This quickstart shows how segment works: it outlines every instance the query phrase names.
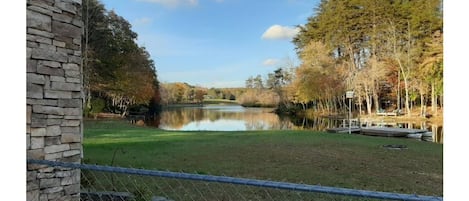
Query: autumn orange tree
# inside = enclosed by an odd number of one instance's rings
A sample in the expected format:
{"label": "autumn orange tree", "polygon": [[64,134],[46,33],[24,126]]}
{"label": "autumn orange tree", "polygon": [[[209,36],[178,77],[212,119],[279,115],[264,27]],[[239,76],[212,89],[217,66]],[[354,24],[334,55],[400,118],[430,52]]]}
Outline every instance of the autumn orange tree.
{"label": "autumn orange tree", "polygon": [[[299,26],[300,32],[293,40],[302,63],[298,68],[294,87],[289,88],[296,90],[295,99],[303,104],[313,101],[317,101],[316,108],[329,111],[333,108],[341,106],[342,101],[345,90],[354,90],[359,107],[365,102],[367,114],[372,114],[372,110],[378,110],[386,98],[395,97],[396,109],[401,107],[400,98],[404,100],[405,112],[410,115],[410,105],[420,99],[421,111],[423,116],[429,93],[436,112],[437,98],[442,96],[442,77],[443,73],[442,50],[442,0],[408,0],[398,1],[376,0],[330,0],[321,2],[316,9],[315,15],[308,18],[308,22],[303,26]],[[389,76],[397,77],[389,80]],[[397,93],[392,96],[388,93]]]}
{"label": "autumn orange tree", "polygon": [[137,105],[142,105],[148,108],[155,108],[159,103],[159,85],[154,63],[149,54],[144,47],[139,47],[135,42],[137,38],[137,34],[132,31],[130,23],[125,19],[117,14],[113,11],[107,11],[102,4],[97,0],[83,0],[83,6],[82,13],[85,25],[84,28],[84,35],[82,43],[83,53],[83,78],[85,97],[85,116],[88,111],[101,112],[96,110],[92,103],[97,101],[105,103],[103,109],[108,112],[118,113],[124,116],[128,114],[129,107]]}

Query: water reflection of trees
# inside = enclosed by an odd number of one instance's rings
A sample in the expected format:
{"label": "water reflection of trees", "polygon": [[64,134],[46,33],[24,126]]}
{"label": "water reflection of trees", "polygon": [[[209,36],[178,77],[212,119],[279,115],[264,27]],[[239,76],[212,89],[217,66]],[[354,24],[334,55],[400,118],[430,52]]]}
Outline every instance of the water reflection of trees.
{"label": "water reflection of trees", "polygon": [[[232,109],[220,107],[221,108],[209,108],[194,107],[192,108],[182,108],[163,110],[159,117],[154,119],[149,125],[158,126],[163,128],[180,129],[192,122],[210,121],[214,122],[218,120],[239,120],[244,121],[246,130],[303,130],[324,131],[328,128],[338,127],[342,126],[343,120],[318,116],[314,117],[288,116],[279,116],[270,110],[262,109],[250,109],[236,108]],[[361,122],[362,125],[377,126],[388,126],[415,129],[425,129],[432,132],[433,142],[443,143],[443,126],[441,125],[425,121],[400,123],[392,122]]]}

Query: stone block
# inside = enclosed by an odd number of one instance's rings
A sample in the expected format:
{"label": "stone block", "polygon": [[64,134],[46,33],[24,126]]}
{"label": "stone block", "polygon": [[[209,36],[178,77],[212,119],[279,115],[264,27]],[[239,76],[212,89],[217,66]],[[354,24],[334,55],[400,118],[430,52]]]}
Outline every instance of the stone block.
{"label": "stone block", "polygon": [[36,128],[32,127],[31,130],[31,137],[41,137],[46,136],[46,128]]}
{"label": "stone block", "polygon": [[77,8],[76,6],[71,3],[73,2],[60,1],[56,1],[55,4],[55,6],[63,11],[65,11],[69,12],[73,14],[77,14]]}
{"label": "stone block", "polygon": [[60,68],[61,66],[62,65],[58,62],[54,61],[46,61],[42,60],[38,62],[38,66],[41,66],[55,68]]}
{"label": "stone block", "polygon": [[45,97],[43,95],[43,87],[39,85],[30,83],[27,83],[27,98],[43,99],[41,98]]}
{"label": "stone block", "polygon": [[45,120],[47,121],[47,126],[57,125],[61,125],[62,123],[62,119],[56,118],[58,119],[49,119]]}
{"label": "stone block", "polygon": [[63,187],[62,186],[58,186],[58,187],[47,188],[42,190],[41,192],[44,193],[48,194],[55,193],[63,191]]}
{"label": "stone block", "polygon": [[42,49],[50,51],[57,51],[57,47],[55,46],[50,44],[46,44],[40,43],[39,46],[40,49]]}
{"label": "stone block", "polygon": [[[36,171],[40,170],[44,168],[45,168],[49,167],[47,165],[31,164],[27,164],[27,170],[29,171],[31,170]],[[31,157],[27,156],[29,160],[29,158]]]}
{"label": "stone block", "polygon": [[84,27],[84,22],[82,20],[78,19],[76,19],[76,18],[72,20],[72,24],[78,27]]}
{"label": "stone block", "polygon": [[[63,62],[67,62],[68,60],[67,54],[58,52],[50,51],[46,49],[42,49],[36,48],[32,50],[32,54],[31,57],[35,59],[40,59],[54,61]],[[50,38],[50,43],[52,43],[52,41]]]}
{"label": "stone block", "polygon": [[81,155],[76,155],[69,157],[65,157],[57,159],[57,161],[64,162],[75,163],[79,164],[80,163]]}
{"label": "stone block", "polygon": [[77,38],[74,38],[73,40],[73,44],[80,45],[81,45],[81,40]]}
{"label": "stone block", "polygon": [[53,167],[48,166],[47,168],[40,169],[39,172],[42,173],[48,173],[46,172],[50,173],[55,171],[55,168]]}
{"label": "stone block", "polygon": [[80,122],[82,121],[79,120],[64,120],[61,125],[62,126],[80,126]]}
{"label": "stone block", "polygon": [[56,34],[56,35],[68,37],[73,38],[78,38],[81,36],[82,30],[81,28],[74,25],[61,22],[57,21],[52,21],[52,32]]}
{"label": "stone block", "polygon": [[55,20],[66,23],[70,24],[71,23],[73,19],[72,15],[71,15],[67,13],[53,13],[52,15],[52,19]]}
{"label": "stone block", "polygon": [[26,123],[29,124],[31,123],[32,111],[32,107],[31,105],[27,105],[26,112]]}
{"label": "stone block", "polygon": [[47,194],[41,194],[39,198],[39,201],[49,201]]}
{"label": "stone block", "polygon": [[80,184],[74,184],[65,186],[64,187],[65,194],[69,195],[79,193],[80,191]]}
{"label": "stone block", "polygon": [[76,149],[81,150],[82,146],[82,144],[80,143],[70,143],[72,144],[68,144],[70,145],[70,149]]}
{"label": "stone block", "polygon": [[27,41],[31,42],[35,42],[39,43],[38,45],[42,43],[45,44],[52,44],[52,39],[37,35],[33,35],[28,33],[27,36]]}
{"label": "stone block", "polygon": [[27,133],[26,136],[26,140],[27,150],[31,149],[31,138],[30,134]]}
{"label": "stone block", "polygon": [[66,77],[66,82],[73,83],[80,83],[81,85],[81,79],[79,78],[74,78],[68,77],[67,79]]}
{"label": "stone block", "polygon": [[[41,105],[56,106],[58,105],[58,101],[53,99],[29,99],[28,97],[27,102],[27,104],[32,105]],[[42,118],[47,118],[47,116],[46,116]]]}
{"label": "stone block", "polygon": [[50,137],[45,137],[45,146],[56,145],[62,144],[61,143],[61,136],[48,136]]}
{"label": "stone block", "polygon": [[28,47],[26,49],[26,59],[30,59],[32,56],[32,48]]}
{"label": "stone block", "polygon": [[64,114],[67,115],[81,115],[82,113],[82,109],[80,108],[63,108]]}
{"label": "stone block", "polygon": [[81,91],[79,92],[72,92],[72,98],[75,98],[73,99],[78,98],[82,98],[82,92]]}
{"label": "stone block", "polygon": [[30,190],[32,191],[27,191],[26,198],[27,201],[40,201],[39,199],[40,191],[38,190]]}
{"label": "stone block", "polygon": [[45,79],[44,90],[49,90],[50,88],[50,84],[51,86],[50,82],[51,84],[50,77],[51,76],[45,76]]}
{"label": "stone block", "polygon": [[66,81],[65,77],[57,76],[50,76],[50,81],[57,82],[66,82]]}
{"label": "stone block", "polygon": [[30,159],[34,159],[43,160],[45,155],[44,150],[45,149],[30,149],[32,150],[27,150],[27,158]]}
{"label": "stone block", "polygon": [[81,91],[81,84],[72,83],[62,82],[52,82],[51,84],[51,88],[52,90],[67,91]]}
{"label": "stone block", "polygon": [[[37,48],[39,47],[39,43],[30,41],[27,41],[27,48]],[[27,49],[27,53],[28,52],[27,58],[30,58],[31,56],[31,50],[33,49]]]}
{"label": "stone block", "polygon": [[53,12],[51,10],[47,9],[34,5],[31,5],[26,8],[29,10],[35,11],[41,14],[48,15],[46,16],[51,16]]}
{"label": "stone block", "polygon": [[47,115],[47,118],[52,119],[63,119],[64,117],[65,116],[55,115]]}
{"label": "stone block", "polygon": [[33,118],[35,117],[32,118],[31,127],[36,128],[45,128],[47,125],[47,119],[43,118]]}
{"label": "stone block", "polygon": [[61,185],[68,185],[79,184],[80,182],[80,170],[73,170],[72,172],[72,176],[68,177],[66,177],[62,178],[61,183]]}
{"label": "stone block", "polygon": [[61,133],[61,127],[57,125],[53,125],[51,126],[47,126],[46,130],[47,130],[46,136],[56,136],[61,135],[62,131]]}
{"label": "stone block", "polygon": [[80,71],[67,70],[65,71],[65,75],[68,79],[69,77],[74,78],[80,78],[81,76]]}
{"label": "stone block", "polygon": [[35,28],[36,29],[50,32],[51,30],[52,32],[51,24],[52,26],[52,20],[51,16],[45,15],[40,13],[36,11],[30,10],[28,8],[27,13],[27,27]]}
{"label": "stone block", "polygon": [[46,119],[48,115],[46,114],[44,114],[32,113],[32,118],[39,118]]}
{"label": "stone block", "polygon": [[81,64],[81,57],[79,56],[69,56],[68,61],[70,63]]}
{"label": "stone block", "polygon": [[31,34],[44,37],[47,38],[53,38],[54,36],[54,34],[50,32],[46,31],[39,30],[34,28],[27,28],[27,33],[30,34]]}
{"label": "stone block", "polygon": [[62,65],[64,70],[70,70],[79,71],[80,69],[79,65],[78,65],[74,63],[67,63]]}
{"label": "stone block", "polygon": [[67,43],[65,48],[59,47],[57,47],[57,52],[63,53],[68,55],[72,55],[74,52],[74,50],[72,48],[75,46],[68,46]]}
{"label": "stone block", "polygon": [[53,200],[54,201],[61,201],[58,199],[62,199],[60,198],[64,197],[63,192],[57,192],[55,193],[51,193],[47,194],[47,198],[49,201]]}
{"label": "stone block", "polygon": [[68,99],[72,98],[72,92],[68,91],[63,91],[49,90],[45,90],[44,93],[44,97],[47,98],[52,98],[59,99],[63,98],[64,99]]}
{"label": "stone block", "polygon": [[28,73],[31,72],[33,73],[37,71],[37,60],[29,59],[27,59],[27,71]]}
{"label": "stone block", "polygon": [[78,115],[66,115],[65,114],[64,119],[68,119],[66,120],[71,119],[76,119],[81,120],[82,118],[82,116]]}
{"label": "stone block", "polygon": [[80,131],[80,127],[77,126],[73,127],[67,127],[63,126],[65,127],[61,127],[63,133],[79,133]]}
{"label": "stone block", "polygon": [[74,56],[81,56],[82,54],[82,52],[80,51],[74,51]]}
{"label": "stone block", "polygon": [[62,76],[62,78],[65,74],[63,69],[57,68],[53,68],[42,66],[38,66],[37,69],[37,73],[43,74],[45,75],[58,76]]}
{"label": "stone block", "polygon": [[45,154],[45,160],[51,160],[55,161],[55,160],[63,157],[63,152],[59,152],[57,153]]}
{"label": "stone block", "polygon": [[31,137],[31,149],[40,149],[44,148],[44,137]]}
{"label": "stone block", "polygon": [[81,153],[81,151],[79,150],[69,150],[71,151],[67,151],[63,152],[63,157],[68,157],[78,155],[82,154]]}
{"label": "stone block", "polygon": [[44,148],[44,152],[47,154],[61,152],[65,151],[70,150],[70,148],[69,144],[61,144],[59,145],[53,145],[47,146]]}
{"label": "stone block", "polygon": [[45,84],[45,80],[44,75],[40,75],[35,73],[27,73],[27,81],[28,83],[39,84]]}
{"label": "stone block", "polygon": [[37,176],[38,173],[35,171],[27,171],[27,181],[29,181],[36,180]]}
{"label": "stone block", "polygon": [[37,178],[40,179],[51,178],[55,178],[55,173],[45,172],[40,172],[37,174]]}
{"label": "stone block", "polygon": [[35,5],[44,8],[48,10],[50,10],[54,12],[61,12],[61,10],[57,8],[53,7],[53,5],[55,1],[53,0],[29,0],[27,1],[28,5]]}
{"label": "stone block", "polygon": [[47,188],[56,187],[60,186],[61,180],[60,178],[50,178],[46,179],[41,179],[40,182],[40,188],[42,189]]}
{"label": "stone block", "polygon": [[33,105],[33,111],[34,113],[45,114],[60,115],[64,115],[64,109],[60,107],[47,106],[41,105]]}
{"label": "stone block", "polygon": [[55,172],[55,176],[61,178],[65,177],[69,177],[73,175],[71,174],[74,173],[70,170],[66,171],[59,171]]}
{"label": "stone block", "polygon": [[39,180],[35,180],[27,182],[27,191],[38,190],[39,188]]}
{"label": "stone block", "polygon": [[64,48],[66,45],[66,43],[61,41],[55,40],[53,40],[53,45],[59,47]]}

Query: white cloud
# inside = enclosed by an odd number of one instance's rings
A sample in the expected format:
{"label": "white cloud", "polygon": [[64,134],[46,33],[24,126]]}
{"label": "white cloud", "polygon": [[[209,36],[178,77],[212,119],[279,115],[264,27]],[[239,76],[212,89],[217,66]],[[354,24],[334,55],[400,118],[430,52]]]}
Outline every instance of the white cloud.
{"label": "white cloud", "polygon": [[142,2],[146,2],[160,4],[167,7],[175,7],[187,5],[192,6],[194,6],[198,4],[198,0],[136,0]]}
{"label": "white cloud", "polygon": [[270,58],[263,61],[263,63],[264,66],[273,66],[279,63],[279,60],[278,59],[274,59]]}
{"label": "white cloud", "polygon": [[133,25],[137,26],[142,25],[146,25],[151,23],[152,21],[152,19],[151,18],[143,17],[145,18],[140,18],[136,19],[133,21]]}
{"label": "white cloud", "polygon": [[294,27],[290,27],[278,25],[274,25],[270,27],[263,33],[263,34],[261,38],[263,39],[272,40],[282,40],[291,39],[298,34],[299,30],[299,28]]}

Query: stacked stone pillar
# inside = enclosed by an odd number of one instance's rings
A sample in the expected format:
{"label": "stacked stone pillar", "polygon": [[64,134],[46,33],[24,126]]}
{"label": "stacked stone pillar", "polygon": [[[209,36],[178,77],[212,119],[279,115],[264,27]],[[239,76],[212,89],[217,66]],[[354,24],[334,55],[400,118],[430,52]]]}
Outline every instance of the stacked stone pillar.
{"label": "stacked stone pillar", "polygon": [[[27,142],[27,158],[66,162],[80,163],[82,152],[82,98],[81,41],[83,29],[83,22],[81,12],[82,0],[27,0],[27,39],[27,76],[27,112],[26,126],[27,130],[26,136]],[[61,168],[55,168],[42,165],[29,165],[27,167],[27,201],[64,200],[79,200],[80,182],[80,170]]]}

